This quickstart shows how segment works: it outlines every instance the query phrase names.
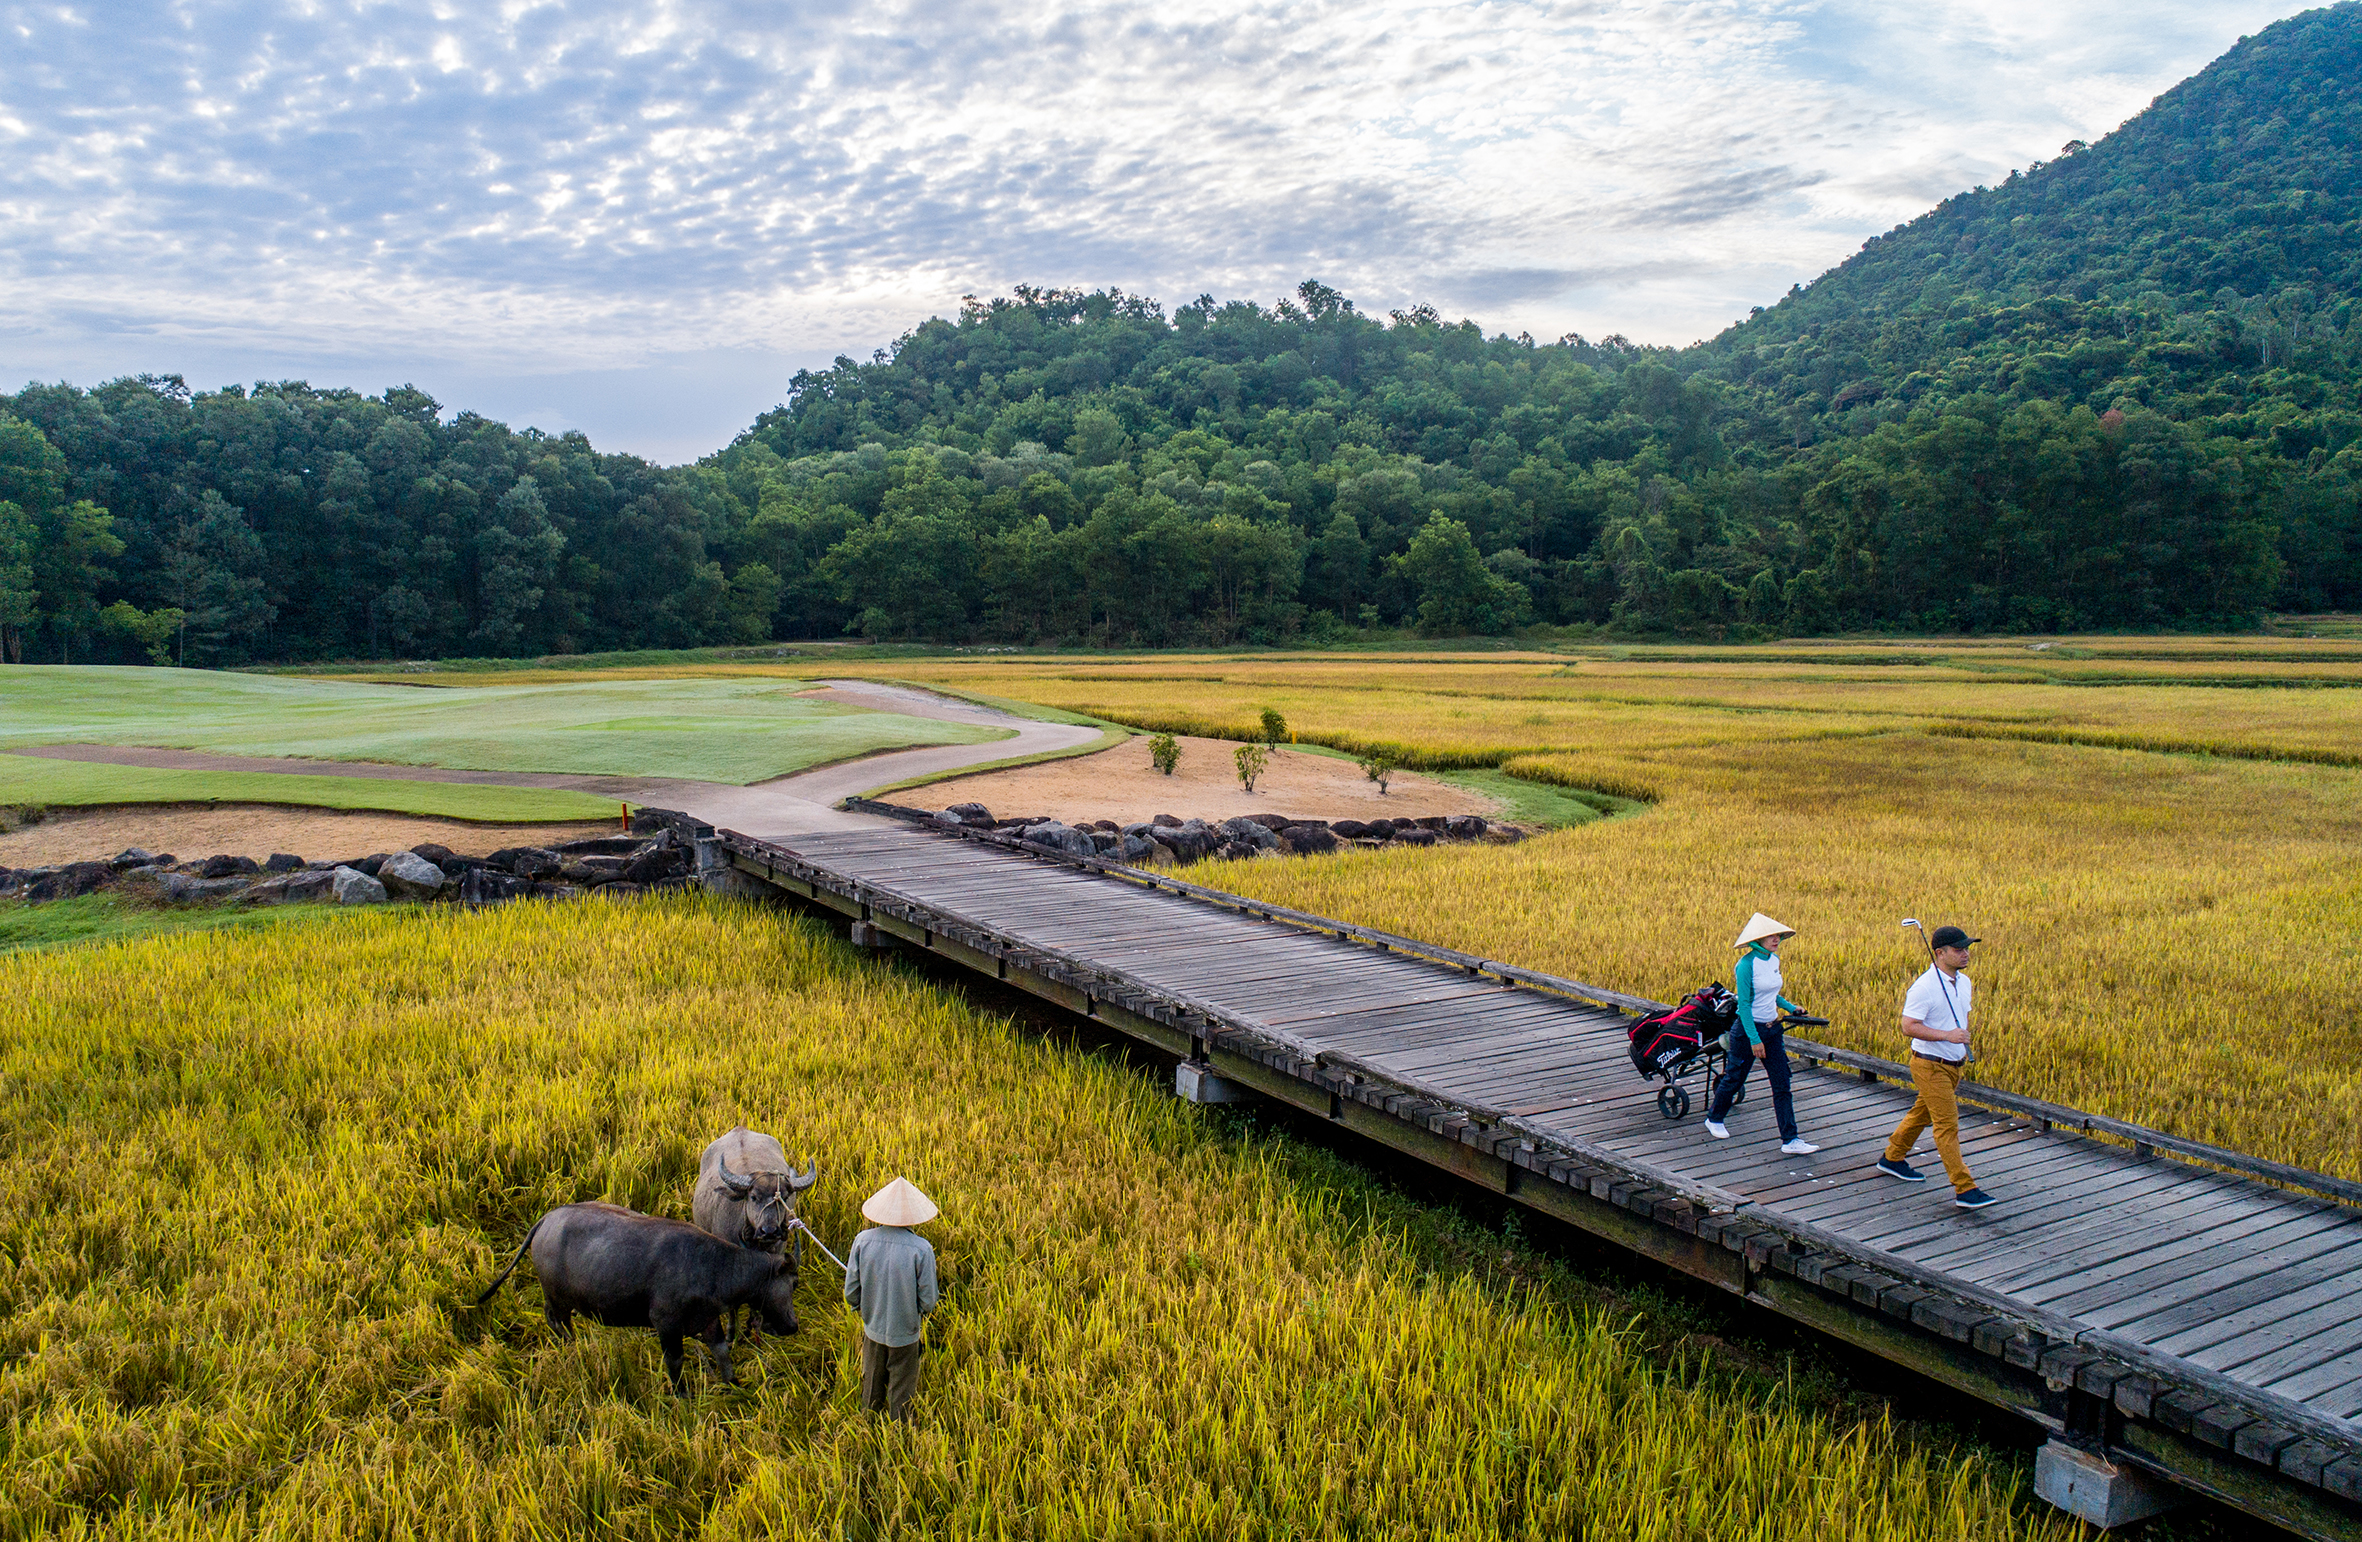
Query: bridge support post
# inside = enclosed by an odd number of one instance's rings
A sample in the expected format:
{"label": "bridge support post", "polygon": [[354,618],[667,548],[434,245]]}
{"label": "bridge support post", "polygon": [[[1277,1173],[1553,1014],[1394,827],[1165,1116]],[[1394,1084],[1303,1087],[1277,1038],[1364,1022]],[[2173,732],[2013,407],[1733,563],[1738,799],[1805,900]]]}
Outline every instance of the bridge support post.
{"label": "bridge support post", "polygon": [[2038,1450],[2035,1473],[2036,1496],[2103,1530],[2127,1525],[2178,1507],[2182,1498],[2175,1487],[2123,1465],[2110,1462],[2103,1455],[2053,1438]]}
{"label": "bridge support post", "polygon": [[1259,1094],[1240,1083],[1216,1074],[1201,1061],[1184,1060],[1176,1067],[1176,1092],[1183,1100],[1198,1104],[1246,1103],[1259,1100]]}
{"label": "bridge support post", "polygon": [[853,921],[850,927],[850,940],[855,946],[882,950],[897,946],[900,940],[872,923],[865,921]]}

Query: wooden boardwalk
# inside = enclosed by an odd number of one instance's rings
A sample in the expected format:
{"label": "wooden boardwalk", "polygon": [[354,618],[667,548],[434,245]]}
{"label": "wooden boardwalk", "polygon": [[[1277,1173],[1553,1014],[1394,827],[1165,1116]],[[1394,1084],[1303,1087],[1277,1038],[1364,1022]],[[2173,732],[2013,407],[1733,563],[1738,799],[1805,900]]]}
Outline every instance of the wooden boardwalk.
{"label": "wooden boardwalk", "polygon": [[[1818,1155],[1784,1157],[1760,1076],[1719,1142],[1692,1116],[1668,1123],[1627,1058],[1623,1012],[1644,1004],[1600,990],[1173,883],[933,830],[883,825],[873,832],[797,837],[789,847],[723,835],[729,861],[744,871],[1205,1062],[1226,1077],[1330,1117],[1821,1328],[1988,1397],[2076,1440],[2315,1536],[2362,1533],[2362,1208],[2164,1154],[2169,1138],[2119,1145],[2062,1128],[2080,1117],[2021,1098],[1963,1111],[1963,1152],[1998,1206],[1960,1211],[1923,1137],[1930,1183],[1901,1185],[1871,1166],[1913,1095],[1888,1063],[1831,1053],[1795,1068],[1796,1115]],[[2351,1201],[2362,1188],[2322,1178],[2309,1186]]]}

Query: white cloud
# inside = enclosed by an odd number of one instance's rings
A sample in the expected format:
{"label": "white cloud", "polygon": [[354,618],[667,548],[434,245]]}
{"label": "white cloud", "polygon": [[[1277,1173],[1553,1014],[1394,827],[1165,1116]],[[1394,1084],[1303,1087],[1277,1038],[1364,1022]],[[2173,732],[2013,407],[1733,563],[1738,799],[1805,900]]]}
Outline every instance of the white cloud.
{"label": "white cloud", "polygon": [[1593,3],[1212,0],[1191,9],[1121,0],[1051,10],[1000,0],[785,4],[596,0],[432,8],[354,0],[228,6],[127,1],[78,15],[0,0],[13,45],[0,63],[0,371],[81,378],[142,369],[380,381],[471,381],[483,411],[574,413],[601,443],[679,458],[724,442],[747,418],[744,367],[718,372],[709,425],[656,429],[616,385],[636,371],[677,399],[686,359],[767,357],[793,365],[868,350],[959,297],[1027,282],[1265,298],[1317,275],[1376,311],[1423,299],[1497,327],[1687,342],[1822,270],[1872,234],[1964,185],[2103,132],[2290,4],[2157,0],[2092,15],[2030,0],[1597,0]]}

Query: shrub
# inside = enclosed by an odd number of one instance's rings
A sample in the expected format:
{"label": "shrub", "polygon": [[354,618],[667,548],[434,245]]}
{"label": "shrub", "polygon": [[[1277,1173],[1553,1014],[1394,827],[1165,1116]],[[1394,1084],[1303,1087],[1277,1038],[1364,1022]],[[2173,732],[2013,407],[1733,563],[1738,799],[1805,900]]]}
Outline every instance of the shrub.
{"label": "shrub", "polygon": [[1157,733],[1149,741],[1149,752],[1153,766],[1161,773],[1170,776],[1175,772],[1180,756],[1180,747],[1175,736],[1170,733]]}
{"label": "shrub", "polygon": [[1367,777],[1378,784],[1381,795],[1386,794],[1389,780],[1398,765],[1397,759],[1389,753],[1378,752],[1365,757],[1360,763]]}
{"label": "shrub", "polygon": [[1285,717],[1273,707],[1263,707],[1260,715],[1264,743],[1276,749],[1282,741],[1289,737],[1289,729]]}
{"label": "shrub", "polygon": [[1268,757],[1263,747],[1246,743],[1237,749],[1234,758],[1237,774],[1244,790],[1249,794],[1253,794],[1255,781],[1265,769]]}

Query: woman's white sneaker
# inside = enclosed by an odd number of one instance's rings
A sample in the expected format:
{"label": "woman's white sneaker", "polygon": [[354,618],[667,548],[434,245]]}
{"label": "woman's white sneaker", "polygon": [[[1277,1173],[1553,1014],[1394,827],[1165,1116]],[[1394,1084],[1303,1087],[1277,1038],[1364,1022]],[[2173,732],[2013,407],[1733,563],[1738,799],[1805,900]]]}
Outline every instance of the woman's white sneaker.
{"label": "woman's white sneaker", "polygon": [[1725,1124],[1709,1119],[1704,1122],[1704,1126],[1709,1135],[1717,1139],[1729,1139],[1729,1132]]}
{"label": "woman's white sneaker", "polygon": [[1783,1154],[1798,1155],[1812,1154],[1820,1149],[1816,1144],[1805,1141],[1800,1138],[1784,1142],[1780,1148]]}

